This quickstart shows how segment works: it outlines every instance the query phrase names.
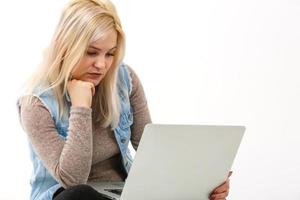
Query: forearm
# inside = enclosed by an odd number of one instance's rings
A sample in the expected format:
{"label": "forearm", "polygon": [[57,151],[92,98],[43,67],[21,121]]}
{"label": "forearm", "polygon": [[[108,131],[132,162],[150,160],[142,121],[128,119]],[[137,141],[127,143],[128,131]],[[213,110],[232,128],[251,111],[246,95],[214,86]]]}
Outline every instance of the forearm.
{"label": "forearm", "polygon": [[92,129],[91,108],[81,108],[77,107],[71,108],[69,123],[69,127],[67,140],[65,142],[58,134],[54,121],[45,106],[38,100],[34,103],[26,103],[26,99],[22,103],[20,112],[22,127],[27,134],[34,151],[52,176],[64,187],[67,187],[81,183],[85,183],[88,178],[91,166],[92,158]]}
{"label": "forearm", "polygon": [[55,168],[55,176],[62,181],[63,186],[70,186],[82,183],[86,183],[90,172],[92,161],[92,141],[92,119],[91,114],[92,110],[90,108],[76,107],[71,107],[69,122],[68,136],[61,153],[56,167]]}

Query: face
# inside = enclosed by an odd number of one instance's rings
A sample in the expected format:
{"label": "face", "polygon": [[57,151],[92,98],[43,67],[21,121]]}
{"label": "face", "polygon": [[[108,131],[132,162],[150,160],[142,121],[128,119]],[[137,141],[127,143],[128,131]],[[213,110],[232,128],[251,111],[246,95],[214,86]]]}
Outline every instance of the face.
{"label": "face", "polygon": [[90,82],[97,86],[105,76],[112,64],[114,59],[114,54],[116,49],[117,43],[117,32],[114,30],[108,32],[100,39],[94,42],[89,45],[85,54],[82,60],[77,64],[72,72],[72,78],[75,79]]}

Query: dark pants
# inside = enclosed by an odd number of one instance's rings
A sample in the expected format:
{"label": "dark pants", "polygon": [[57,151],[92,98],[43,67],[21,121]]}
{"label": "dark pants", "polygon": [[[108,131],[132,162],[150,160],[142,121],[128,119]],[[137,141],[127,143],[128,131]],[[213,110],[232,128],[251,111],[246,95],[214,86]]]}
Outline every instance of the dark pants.
{"label": "dark pants", "polygon": [[53,196],[53,200],[106,200],[108,199],[104,197],[89,185],[79,185],[68,188],[69,189],[60,188],[55,192]]}

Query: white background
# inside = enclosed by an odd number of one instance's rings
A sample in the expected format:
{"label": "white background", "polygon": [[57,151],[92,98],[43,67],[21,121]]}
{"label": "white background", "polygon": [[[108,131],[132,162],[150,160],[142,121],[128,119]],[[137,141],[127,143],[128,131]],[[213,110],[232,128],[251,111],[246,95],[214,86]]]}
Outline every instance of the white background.
{"label": "white background", "polygon": [[[294,200],[300,199],[300,138],[299,134],[300,104],[300,80],[299,76],[300,52],[300,2],[295,0],[254,0],[250,1],[232,0],[223,1],[173,0],[115,0],[127,37],[127,50],[125,62],[134,68],[143,83],[148,100],[153,122],[160,123],[245,125],[247,129],[233,167],[234,173],[231,180],[231,192],[229,200],[281,200],[285,199]],[[23,83],[41,60],[41,52],[48,44],[53,33],[63,6],[68,1],[15,0],[2,2],[0,7],[1,33],[0,41],[1,91],[0,117],[1,125],[0,154],[1,161],[0,170],[0,199],[28,199],[29,191],[29,179],[31,168],[27,147],[26,137],[20,126],[18,121],[15,103]]]}

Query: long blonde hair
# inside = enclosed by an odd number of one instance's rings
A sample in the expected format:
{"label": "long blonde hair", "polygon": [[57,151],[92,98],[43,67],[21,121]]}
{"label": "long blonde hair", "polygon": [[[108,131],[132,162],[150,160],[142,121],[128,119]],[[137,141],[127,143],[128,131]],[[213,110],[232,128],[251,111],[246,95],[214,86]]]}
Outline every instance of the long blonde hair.
{"label": "long blonde hair", "polygon": [[117,80],[118,68],[124,56],[125,44],[125,38],[118,15],[114,6],[109,0],[72,0],[64,9],[54,35],[48,49],[45,51],[43,60],[41,65],[30,80],[27,91],[32,94],[37,87],[45,89],[52,89],[54,95],[59,105],[59,114],[60,118],[68,116],[67,107],[63,98],[67,91],[67,85],[72,70],[85,54],[90,43],[94,42],[99,39],[107,32],[113,29],[117,32],[117,47],[112,65],[100,84],[96,88],[96,92],[94,96],[92,108],[93,110],[93,123],[105,127],[111,126],[112,129],[118,125],[120,110],[120,106],[117,91]]}

